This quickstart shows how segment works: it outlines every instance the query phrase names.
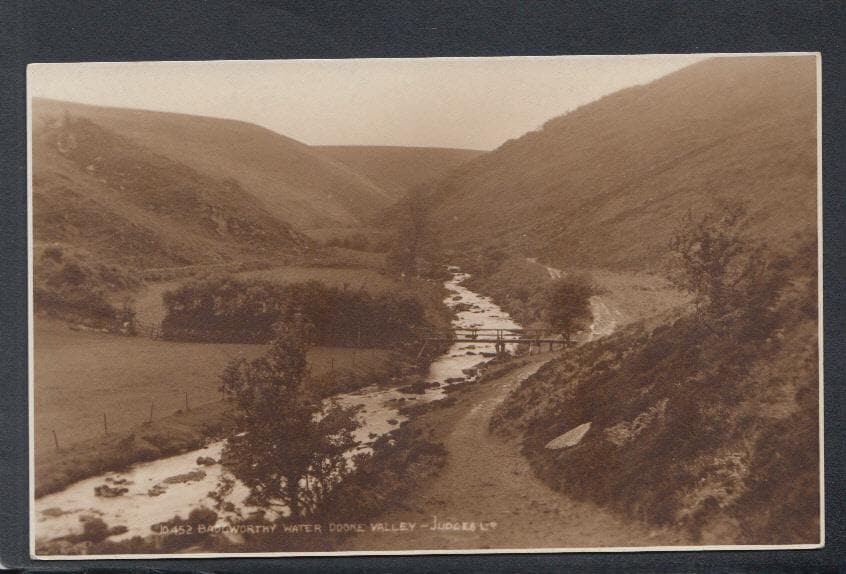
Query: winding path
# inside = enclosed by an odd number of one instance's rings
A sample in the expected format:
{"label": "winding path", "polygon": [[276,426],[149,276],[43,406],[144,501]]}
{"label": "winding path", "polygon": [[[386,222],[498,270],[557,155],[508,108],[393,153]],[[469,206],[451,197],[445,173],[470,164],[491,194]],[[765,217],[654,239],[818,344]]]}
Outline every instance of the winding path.
{"label": "winding path", "polygon": [[[548,487],[534,476],[516,444],[509,443],[487,431],[493,410],[516,385],[536,371],[550,356],[536,358],[534,362],[502,377],[484,384],[463,395],[456,405],[432,413],[436,439],[443,441],[448,452],[448,463],[439,475],[406,502],[409,510],[388,512],[377,520],[388,523],[412,522],[418,525],[413,533],[404,532],[390,533],[369,531],[350,538],[347,542],[353,550],[401,550],[543,548],[584,548],[606,546],[647,546],[674,545],[682,543],[673,534],[624,520],[594,505],[571,500]],[[435,516],[439,521],[480,522],[488,525],[488,529],[458,532],[427,529],[424,525],[431,525]]]}

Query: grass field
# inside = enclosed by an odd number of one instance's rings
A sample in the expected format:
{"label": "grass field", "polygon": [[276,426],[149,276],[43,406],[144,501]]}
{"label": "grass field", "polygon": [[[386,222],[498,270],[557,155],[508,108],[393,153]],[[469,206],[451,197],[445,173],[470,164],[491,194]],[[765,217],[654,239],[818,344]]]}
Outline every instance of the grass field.
{"label": "grass field", "polygon": [[288,266],[262,270],[244,272],[237,275],[242,278],[255,278],[290,283],[313,281],[319,281],[331,286],[342,287],[346,285],[351,289],[363,288],[373,293],[393,292],[403,287],[400,282],[391,277],[380,273],[372,269],[364,268],[299,267],[293,266]]}
{"label": "grass field", "polygon": [[[56,431],[61,446],[65,447],[104,434],[103,413],[106,413],[109,431],[126,431],[148,420],[152,402],[154,419],[165,417],[184,407],[186,391],[191,407],[220,400],[218,377],[227,362],[238,354],[253,359],[264,352],[264,345],[179,343],[72,330],[62,323],[37,317],[35,322],[34,385],[35,421],[34,425],[36,453],[48,452],[55,448],[52,431]],[[314,348],[309,355],[309,364],[315,377],[326,373],[331,369],[351,369],[363,372],[381,368],[388,360],[390,351],[340,348]]]}

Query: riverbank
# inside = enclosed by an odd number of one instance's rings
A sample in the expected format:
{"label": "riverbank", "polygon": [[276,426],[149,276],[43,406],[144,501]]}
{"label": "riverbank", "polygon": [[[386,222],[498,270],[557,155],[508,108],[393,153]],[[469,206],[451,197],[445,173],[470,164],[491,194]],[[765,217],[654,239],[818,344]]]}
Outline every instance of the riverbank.
{"label": "riverbank", "polygon": [[226,402],[220,401],[196,406],[189,411],[180,411],[170,416],[137,426],[128,431],[114,432],[95,438],[84,440],[52,452],[42,453],[35,458],[34,473],[36,498],[59,491],[78,481],[112,471],[123,470],[136,463],[151,461],[201,448],[205,443],[222,434],[228,427]]}
{"label": "riverbank", "polygon": [[624,272],[598,268],[560,269],[539,262],[533,258],[513,256],[485,264],[474,262],[481,270],[467,281],[467,287],[490,297],[517,321],[527,328],[541,326],[545,323],[546,291],[556,281],[571,276],[580,276],[588,278],[595,284],[597,292],[591,299],[591,308],[597,333],[592,327],[589,331],[595,336],[603,336],[624,325],[670,312],[684,307],[690,303],[690,296],[673,287],[665,277],[644,273]]}
{"label": "riverbank", "polygon": [[[221,398],[185,409],[179,408],[169,415],[72,443],[67,446],[40,451],[35,458],[35,498],[61,490],[74,482],[111,471],[123,470],[136,463],[147,462],[201,448],[208,443],[224,435],[230,427],[227,403]],[[401,388],[422,381],[423,377],[410,363],[400,362],[382,356],[386,350],[359,349],[360,358],[355,366],[340,367],[332,371],[318,367],[311,381],[317,393],[325,397],[366,387]],[[326,348],[311,351],[309,361],[313,368],[325,362]]]}

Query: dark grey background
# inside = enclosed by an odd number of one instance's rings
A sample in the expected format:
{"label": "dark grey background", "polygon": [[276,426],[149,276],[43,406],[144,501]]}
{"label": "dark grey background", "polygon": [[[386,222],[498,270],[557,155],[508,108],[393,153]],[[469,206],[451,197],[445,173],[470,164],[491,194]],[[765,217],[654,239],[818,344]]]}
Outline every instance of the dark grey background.
{"label": "dark grey background", "polygon": [[[451,571],[586,571],[709,572],[842,571],[846,566],[843,554],[844,530],[844,358],[843,269],[844,251],[844,65],[843,54],[846,2],[732,0],[540,2],[414,2],[403,0],[363,3],[358,2],[181,0],[141,2],[119,1],[6,1],[0,4],[0,194],[0,230],[0,379],[2,383],[0,455],[0,558],[7,567],[82,571],[123,569],[183,571]],[[821,51],[823,63],[823,131],[826,478],[826,548],[819,551],[781,551],[507,555],[404,557],[186,560],[66,562],[31,562],[28,557],[26,174],[25,65],[30,62],[152,60],[525,55],[709,52],[750,52],[755,51]]]}

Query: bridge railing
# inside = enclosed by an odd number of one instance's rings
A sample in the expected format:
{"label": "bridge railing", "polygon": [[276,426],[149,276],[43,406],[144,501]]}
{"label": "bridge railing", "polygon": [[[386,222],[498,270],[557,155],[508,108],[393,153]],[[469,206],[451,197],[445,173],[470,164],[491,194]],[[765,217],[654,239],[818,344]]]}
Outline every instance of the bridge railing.
{"label": "bridge railing", "polygon": [[421,331],[420,335],[425,339],[455,341],[471,341],[475,340],[513,342],[527,342],[535,340],[563,340],[562,334],[546,329],[499,328],[456,328],[447,330],[429,330]]}

